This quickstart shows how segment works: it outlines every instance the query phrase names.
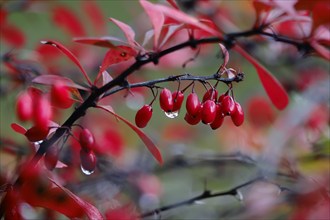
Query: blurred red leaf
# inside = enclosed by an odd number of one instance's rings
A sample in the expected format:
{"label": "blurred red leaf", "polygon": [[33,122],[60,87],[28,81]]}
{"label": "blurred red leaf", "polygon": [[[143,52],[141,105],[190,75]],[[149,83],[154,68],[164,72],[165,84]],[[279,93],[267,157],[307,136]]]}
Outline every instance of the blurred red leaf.
{"label": "blurred red leaf", "polygon": [[164,17],[163,13],[157,10],[158,9],[154,7],[154,5],[149,2],[144,0],[140,0],[140,3],[149,17],[153,27],[154,33],[154,49],[157,50],[159,49],[159,40],[160,36],[164,23]]}
{"label": "blurred red leaf", "polygon": [[53,85],[57,82],[55,81],[60,81],[65,85],[68,87],[70,87],[87,91],[91,90],[90,89],[82,86],[73,82],[71,79],[64,77],[56,75],[41,75],[36,77],[31,81],[34,83],[36,83],[46,85]]}
{"label": "blurred red leaf", "polygon": [[312,40],[311,43],[311,45],[316,51],[319,55],[327,60],[330,60],[330,50],[326,47],[322,45],[315,40]]}
{"label": "blurred red leaf", "polygon": [[313,23],[313,30],[314,30],[321,25],[326,25],[330,24],[330,2],[328,1],[321,1],[317,3],[316,3],[312,11]]}
{"label": "blurred red leaf", "polygon": [[74,41],[78,43],[86,44],[103,47],[109,48],[113,48],[117,47],[110,41],[116,41],[122,43],[127,43],[117,38],[113,37],[82,37],[80,38],[74,38]]}
{"label": "blurred red leaf", "polygon": [[140,47],[138,43],[135,40],[135,33],[133,29],[131,27],[124,23],[120,21],[113,18],[110,18],[110,22],[111,21],[117,25],[123,32],[126,38],[129,45],[134,48],[135,47]]}
{"label": "blurred red leaf", "polygon": [[1,27],[3,24],[4,26],[7,21],[7,17],[8,13],[4,8],[0,8],[0,23]]}
{"label": "blurred red leaf", "polygon": [[83,1],[82,3],[82,7],[85,13],[89,18],[92,24],[92,26],[95,30],[97,33],[101,33],[105,32],[106,26],[105,20],[101,9],[98,4],[94,1]]}
{"label": "blurred red leaf", "polygon": [[289,98],[287,93],[283,87],[278,80],[274,77],[272,75],[269,71],[250,55],[242,48],[237,45],[233,48],[238,52],[244,57],[254,66],[256,70],[260,80],[267,94],[277,109],[282,110],[287,106],[289,102]]}
{"label": "blurred red leaf", "polygon": [[217,36],[221,36],[221,33],[210,27],[204,24],[197,19],[188,15],[185,13],[176,9],[167,7],[168,6],[161,5],[157,5],[149,3],[156,9],[161,12],[166,16],[178,22],[178,23],[182,23],[190,25],[196,28],[204,31],[212,35]]}
{"label": "blurred red leaf", "polygon": [[23,32],[17,27],[13,25],[9,24],[6,24],[2,25],[1,23],[0,34],[1,38],[7,43],[15,47],[20,47],[24,46],[26,39],[25,41],[25,36]]}
{"label": "blurred red leaf", "polygon": [[66,7],[62,6],[59,6],[53,9],[53,16],[52,18],[55,24],[60,27],[64,29],[73,36],[83,36],[85,35],[85,31],[77,16],[76,16],[72,10]]}
{"label": "blurred red leaf", "polygon": [[224,59],[222,66],[221,64],[221,68],[226,66],[229,60],[229,55],[228,51],[225,46],[219,43],[219,45],[223,55],[223,61]]}
{"label": "blurred red leaf", "polygon": [[15,132],[25,135],[25,134],[27,130],[23,127],[20,125],[16,123],[12,123],[11,126],[11,127]]}
{"label": "blurred red leaf", "polygon": [[102,109],[110,113],[122,121],[126,124],[139,136],[146,146],[151,153],[158,162],[160,164],[164,163],[163,162],[162,156],[160,152],[157,147],[147,135],[142,131],[126,119],[121,116],[116,114],[113,110],[111,106],[99,105],[97,107]]}
{"label": "blurred red leaf", "polygon": [[61,43],[51,40],[47,40],[45,41],[41,41],[42,44],[45,44],[50,45],[55,47],[65,54],[70,60],[76,64],[76,65],[81,71],[89,84],[89,85],[93,85],[92,84],[87,74],[77,58],[74,54],[63,45]]}
{"label": "blurred red leaf", "polygon": [[138,214],[134,212],[133,207],[128,206],[124,206],[119,208],[113,209],[108,209],[105,214],[106,220],[139,220]]}

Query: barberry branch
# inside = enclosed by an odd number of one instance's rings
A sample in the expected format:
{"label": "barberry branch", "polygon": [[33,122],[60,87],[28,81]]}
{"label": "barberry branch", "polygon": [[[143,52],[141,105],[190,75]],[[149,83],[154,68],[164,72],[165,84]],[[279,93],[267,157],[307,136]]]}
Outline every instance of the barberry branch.
{"label": "barberry branch", "polygon": [[[243,188],[252,184],[259,181],[264,181],[269,182],[264,177],[260,176],[241,184],[234,187],[228,190],[217,192],[213,192],[209,190],[205,189],[200,195],[182,201],[158,208],[154,210],[141,214],[140,217],[143,218],[151,216],[160,214],[162,212],[173,209],[183,206],[192,205],[199,201],[200,201],[216,197],[227,196],[235,196],[240,195],[239,189]],[[283,187],[275,183],[272,184],[276,185],[281,191],[286,190],[292,191],[291,190],[285,187]]]}
{"label": "barberry branch", "polygon": [[[198,45],[217,43],[223,43],[228,46],[235,44],[237,39],[241,37],[247,37],[257,35],[263,35],[268,36],[279,42],[290,44],[297,47],[298,49],[305,48],[312,48],[308,43],[288,39],[283,37],[258,30],[253,29],[249,31],[244,31],[239,33],[225,34],[223,38],[216,37],[197,39],[190,39],[185,42],[176,45],[159,52],[152,53],[152,56],[140,56],[136,57],[136,61],[119,75],[107,84],[99,88],[93,88],[92,92],[86,100],[79,106],[75,110],[63,124],[50,138],[42,142],[38,150],[26,168],[27,169],[36,165],[48,148],[65,135],[74,123],[80,118],[85,115],[87,110],[91,107],[94,107],[98,99],[105,93],[116,86],[121,86],[128,76],[139,69],[143,66],[151,62],[157,64],[159,59],[164,56],[171,53],[187,47],[194,48]],[[0,206],[0,218],[2,217],[5,211],[5,206],[4,201],[6,201],[6,196],[2,200]],[[14,183],[14,187],[20,185],[23,181],[20,175]],[[160,81],[170,81],[171,77],[166,79],[160,79]],[[190,80],[194,80],[192,76]],[[195,80],[197,80],[198,76]]]}

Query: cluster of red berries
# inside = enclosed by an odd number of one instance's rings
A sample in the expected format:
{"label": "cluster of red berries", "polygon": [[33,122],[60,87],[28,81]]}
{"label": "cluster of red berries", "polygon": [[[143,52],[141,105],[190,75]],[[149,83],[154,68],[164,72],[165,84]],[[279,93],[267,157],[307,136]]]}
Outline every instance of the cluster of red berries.
{"label": "cluster of red berries", "polygon": [[70,96],[70,92],[68,87],[63,84],[62,82],[58,81],[53,84],[49,93],[44,93],[40,90],[31,86],[27,91],[20,93],[17,99],[16,108],[16,114],[19,120],[23,122],[30,121],[34,124],[30,129],[28,129],[25,135],[29,141],[34,142],[42,140],[46,138],[48,134],[49,130],[49,124],[51,120],[53,115],[53,111],[52,107],[61,108],[63,109],[68,108],[72,105],[73,101]]}
{"label": "cluster of red berries", "polygon": [[[202,102],[200,102],[198,95],[194,92],[188,95],[186,102],[186,113],[184,118],[187,123],[191,125],[195,125],[202,121],[202,123],[207,124],[214,130],[218,128],[222,125],[225,116],[230,116],[235,126],[240,126],[244,121],[244,114],[243,110],[241,106],[238,102],[234,101],[233,97],[229,95],[229,91],[219,96],[218,98],[218,91],[213,87],[205,93],[203,97]],[[180,91],[171,92],[171,91],[165,88],[161,92],[159,98],[160,106],[166,115],[173,118],[177,116],[180,109],[182,105],[184,98],[184,94]],[[136,113],[135,122],[138,127],[141,128],[145,127],[148,123],[152,116],[152,108],[151,104],[145,105]]]}

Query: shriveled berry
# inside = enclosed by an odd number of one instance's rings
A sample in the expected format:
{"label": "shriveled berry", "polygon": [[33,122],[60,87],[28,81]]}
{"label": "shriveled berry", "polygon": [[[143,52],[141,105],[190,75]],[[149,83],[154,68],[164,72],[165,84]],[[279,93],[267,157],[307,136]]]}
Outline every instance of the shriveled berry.
{"label": "shriveled berry", "polygon": [[84,151],[88,152],[92,150],[95,143],[95,140],[93,135],[90,131],[89,129],[85,128],[80,132],[79,138],[79,142],[81,146],[81,147]]}
{"label": "shriveled berry", "polygon": [[231,96],[228,96],[228,95],[224,97],[221,102],[222,110],[224,114],[225,115],[229,115],[234,113],[235,109],[235,103]]}
{"label": "shriveled berry", "polygon": [[48,127],[44,127],[34,126],[32,127],[26,131],[25,135],[28,139],[31,142],[35,142],[43,140],[47,137],[49,131]]}
{"label": "shriveled berry", "polygon": [[81,148],[80,153],[81,167],[86,171],[90,173],[93,173],[95,169],[97,160],[96,161],[96,157],[93,151],[87,152],[82,149]]}
{"label": "shriveled berry", "polygon": [[44,163],[47,169],[49,170],[53,170],[56,166],[58,159],[59,154],[57,146],[51,146],[46,152],[44,158]]}
{"label": "shriveled berry", "polygon": [[146,127],[146,126],[150,120],[152,116],[152,112],[153,112],[152,106],[148,105],[144,105],[141,109],[137,111],[135,118],[135,122],[137,126],[137,127],[142,128]]}
{"label": "shriveled berry", "polygon": [[29,93],[27,92],[23,92],[18,96],[16,106],[16,114],[19,120],[23,121],[27,121],[31,119],[32,117],[33,108],[32,99]]}
{"label": "shriveled berry", "polygon": [[161,109],[166,112],[172,112],[173,108],[173,100],[171,91],[166,88],[164,88],[161,92],[159,97],[160,105]]}
{"label": "shriveled berry", "polygon": [[201,109],[201,104],[198,97],[196,93],[192,93],[188,95],[186,103],[186,109],[188,114],[192,116],[196,116],[200,113]]}
{"label": "shriveled berry", "polygon": [[192,116],[188,113],[186,113],[184,118],[187,123],[191,125],[195,125],[199,123],[201,120],[201,114],[197,114],[196,116]]}
{"label": "shriveled berry", "polygon": [[214,120],[210,125],[210,127],[214,130],[218,129],[222,125],[224,120],[224,116],[222,112],[221,106],[222,105],[218,104],[216,106],[216,116]]}
{"label": "shriveled berry", "polygon": [[71,107],[73,101],[70,97],[70,93],[68,87],[64,85],[61,81],[57,81],[54,85],[52,85],[50,93],[51,101],[52,105],[56,107],[65,109]]}
{"label": "shriveled berry", "polygon": [[176,91],[172,93],[173,104],[173,108],[172,111],[174,112],[180,110],[181,107],[184,99],[184,96],[182,92],[180,91]]}
{"label": "shriveled berry", "polygon": [[214,101],[210,100],[206,100],[202,107],[201,118],[203,123],[205,124],[209,124],[213,122],[216,116],[216,105]]}
{"label": "shriveled berry", "polygon": [[242,108],[240,104],[236,102],[235,103],[235,109],[236,109],[232,115],[231,113],[231,118],[233,122],[236,126],[239,126],[243,124],[244,120],[244,113]]}
{"label": "shriveled berry", "polygon": [[218,96],[218,92],[215,88],[211,88],[204,94],[203,99],[203,103],[208,100],[216,101]]}

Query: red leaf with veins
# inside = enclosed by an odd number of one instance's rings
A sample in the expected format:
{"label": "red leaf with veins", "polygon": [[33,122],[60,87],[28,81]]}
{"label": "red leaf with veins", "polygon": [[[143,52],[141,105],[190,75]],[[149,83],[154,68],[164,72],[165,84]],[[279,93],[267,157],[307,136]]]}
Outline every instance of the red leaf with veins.
{"label": "red leaf with veins", "polygon": [[131,27],[124,23],[120,21],[113,18],[110,18],[110,22],[111,21],[114,23],[123,31],[128,43],[131,47],[136,47],[136,46],[140,47],[138,43],[135,40],[135,33],[133,29]]}
{"label": "red leaf with veins", "polygon": [[158,162],[160,164],[164,163],[163,162],[162,156],[158,148],[157,147],[147,135],[137,127],[130,122],[126,119],[121,116],[116,114],[113,110],[111,106],[98,105],[97,107],[102,109],[110,113],[116,117],[118,119],[122,121],[130,127],[140,138],[144,143],[150,152],[153,156]]}
{"label": "red leaf with veins", "polygon": [[140,3],[149,17],[153,27],[154,31],[154,49],[157,50],[159,49],[159,40],[160,36],[164,23],[164,17],[163,13],[158,10],[154,6],[154,5],[149,2],[144,0],[140,0]]}
{"label": "red leaf with veins", "polygon": [[267,94],[277,109],[282,110],[287,106],[289,102],[289,98],[287,93],[283,87],[278,80],[274,77],[272,75],[269,71],[256,60],[251,56],[242,48],[237,45],[233,48],[238,52],[244,57],[254,66],[256,70],[260,80]]}
{"label": "red leaf with veins", "polygon": [[72,10],[66,7],[62,6],[57,6],[59,7],[54,8],[53,13],[53,20],[56,25],[64,29],[73,36],[83,36],[85,35],[85,31],[82,25],[77,17],[73,12]]}
{"label": "red leaf with veins", "polygon": [[190,25],[199,29],[207,32],[212,35],[217,36],[221,36],[221,33],[210,27],[202,23],[197,19],[188,15],[183,12],[176,9],[170,8],[166,6],[162,5],[157,5],[149,3],[156,9],[161,12],[166,16],[178,22],[178,23],[182,23]]}
{"label": "red leaf with veins", "polygon": [[76,65],[81,71],[89,84],[89,85],[93,85],[92,84],[86,72],[75,55],[63,45],[61,43],[51,40],[47,40],[45,41],[41,41],[42,44],[45,44],[50,45],[55,47],[65,54],[70,60],[76,64]]}
{"label": "red leaf with veins", "polygon": [[89,18],[92,24],[92,26],[98,34],[99,33],[104,33],[106,28],[106,25],[104,17],[102,11],[98,5],[95,1],[83,1],[82,4],[83,4],[82,6],[84,11]]}

